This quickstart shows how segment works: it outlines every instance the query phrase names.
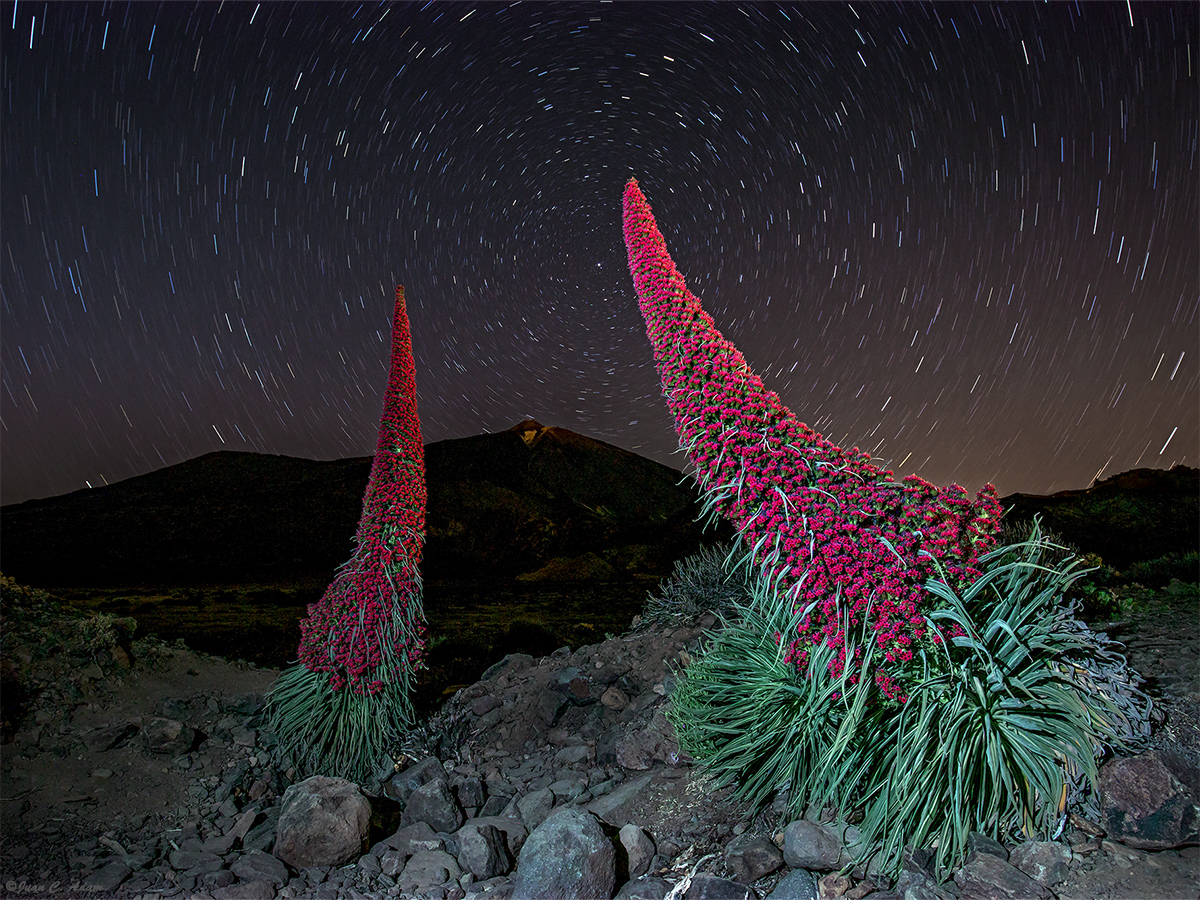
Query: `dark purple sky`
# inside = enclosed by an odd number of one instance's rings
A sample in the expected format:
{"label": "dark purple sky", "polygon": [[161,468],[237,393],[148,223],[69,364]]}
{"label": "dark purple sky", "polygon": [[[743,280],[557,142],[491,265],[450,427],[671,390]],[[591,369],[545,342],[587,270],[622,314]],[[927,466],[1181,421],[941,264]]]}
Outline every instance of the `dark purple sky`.
{"label": "dark purple sky", "polygon": [[691,5],[687,4],[22,3],[2,5],[2,502],[14,502],[112,482],[222,448],[330,459],[372,452],[388,367],[388,329],[395,283],[406,285],[426,441],[501,430],[530,415],[681,467],[628,272],[620,224],[622,185],[637,176],[688,284],[772,389],[806,422],[839,444],[857,445],[900,474],[1039,493],[1078,487],[1130,468],[1196,464],[1200,453],[1197,3]]}

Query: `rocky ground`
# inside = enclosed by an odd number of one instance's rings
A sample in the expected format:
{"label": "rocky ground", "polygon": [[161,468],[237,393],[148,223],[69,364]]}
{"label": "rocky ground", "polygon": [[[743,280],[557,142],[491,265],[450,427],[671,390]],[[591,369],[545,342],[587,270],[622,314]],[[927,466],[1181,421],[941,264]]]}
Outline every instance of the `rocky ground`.
{"label": "rocky ground", "polygon": [[[937,884],[915,858],[900,883],[836,873],[840,845],[815,823],[789,823],[770,810],[755,814],[730,802],[680,752],[663,713],[676,671],[687,665],[710,621],[644,629],[548,657],[509,656],[456,696],[364,790],[370,799],[368,840],[339,864],[311,865],[285,848],[280,801],[297,774],[272,756],[272,741],[261,720],[262,697],[277,673],[157,643],[123,644],[111,623],[86,625],[58,617],[52,604],[25,592],[22,605],[4,609],[5,729],[0,775],[0,895],[7,897],[345,897],[508,898],[530,892],[535,868],[557,862],[543,837],[551,827],[596,829],[614,857],[618,896],[628,898],[772,897],[892,900],[928,898],[1057,897],[1063,900],[1198,897],[1200,853],[1195,845],[1145,851],[1114,840],[1085,819],[1068,826],[1055,846],[1006,848],[983,841],[956,881]],[[1155,744],[1194,766],[1200,759],[1200,608],[1194,586],[1141,596],[1139,611],[1105,627],[1127,644],[1131,663],[1146,676],[1168,716]]]}

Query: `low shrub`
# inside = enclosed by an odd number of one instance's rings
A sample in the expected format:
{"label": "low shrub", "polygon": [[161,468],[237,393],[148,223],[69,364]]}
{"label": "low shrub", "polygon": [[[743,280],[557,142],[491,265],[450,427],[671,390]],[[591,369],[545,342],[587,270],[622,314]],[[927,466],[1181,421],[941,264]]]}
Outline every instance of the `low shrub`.
{"label": "low shrub", "polygon": [[730,544],[719,544],[703,548],[697,552],[676,562],[671,576],[664,580],[656,592],[649,594],[641,618],[645,624],[662,624],[693,620],[705,614],[728,615],[739,602],[744,602],[751,589],[751,578],[746,569],[733,566],[732,561],[737,555]]}
{"label": "low shrub", "polygon": [[1166,587],[1174,578],[1186,583],[1197,583],[1200,579],[1200,553],[1193,551],[1186,553],[1170,553],[1157,558],[1136,563],[1125,568],[1121,573],[1121,580],[1130,583],[1138,583],[1148,587]]}

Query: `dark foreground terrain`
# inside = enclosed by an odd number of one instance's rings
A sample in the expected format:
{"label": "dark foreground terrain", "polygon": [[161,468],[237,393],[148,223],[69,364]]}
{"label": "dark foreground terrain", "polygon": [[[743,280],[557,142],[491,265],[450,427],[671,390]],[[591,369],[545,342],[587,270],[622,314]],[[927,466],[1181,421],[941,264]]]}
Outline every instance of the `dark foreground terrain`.
{"label": "dark foreground terrain", "polygon": [[[687,667],[713,617],[645,628],[541,656],[512,654],[462,690],[406,742],[394,765],[365,786],[380,817],[370,831],[370,850],[341,864],[290,869],[274,855],[282,794],[297,774],[274,755],[274,741],[261,716],[262,698],[277,672],[152,641],[133,641],[128,654],[110,631],[64,613],[51,599],[7,583],[3,625],[8,702],[18,684],[22,702],[6,723],[0,785],[0,897],[330,898],[419,897],[442,900],[509,898],[523,869],[540,863],[530,835],[548,816],[580,811],[600,823],[616,852],[616,889],[623,898],[722,897],[983,900],[1004,896],[1067,900],[1172,900],[1196,897],[1200,858],[1196,844],[1149,851],[1110,839],[1096,823],[1072,820],[1056,843],[1036,850],[1057,860],[1049,870],[1030,865],[1019,845],[993,848],[940,884],[917,863],[897,883],[862,873],[836,874],[834,861],[799,841],[797,827],[771,808],[758,814],[736,805],[681,753],[662,712],[679,669]],[[1131,663],[1149,678],[1149,689],[1167,713],[1154,746],[1196,760],[1200,739],[1200,594],[1177,581],[1168,590],[1119,589],[1117,599],[1127,612],[1106,627],[1126,642]],[[422,806],[422,820],[397,828],[398,809],[417,810],[414,788],[421,784],[422,805],[439,796],[432,772],[452,787],[442,806]],[[504,847],[485,859],[472,850],[475,832],[486,829]]]}

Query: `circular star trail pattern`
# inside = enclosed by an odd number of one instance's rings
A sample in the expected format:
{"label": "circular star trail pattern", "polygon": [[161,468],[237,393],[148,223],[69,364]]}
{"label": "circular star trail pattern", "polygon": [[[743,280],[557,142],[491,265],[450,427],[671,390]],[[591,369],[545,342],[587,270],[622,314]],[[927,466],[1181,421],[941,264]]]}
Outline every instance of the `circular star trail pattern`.
{"label": "circular star trail pattern", "polygon": [[323,458],[370,455],[387,380],[389,315],[396,283],[408,294],[422,430],[429,441],[504,429],[528,415],[681,466],[627,267],[620,220],[623,183],[636,175],[653,208],[675,261],[719,327],[799,418],[839,445],[859,447],[899,474],[1035,494],[1076,487],[1129,468],[1196,464],[1198,452],[1198,8],[1195,4],[415,4],[255,3],[82,4],[21,2],[2,6],[3,502],[98,486],[220,449]]}

